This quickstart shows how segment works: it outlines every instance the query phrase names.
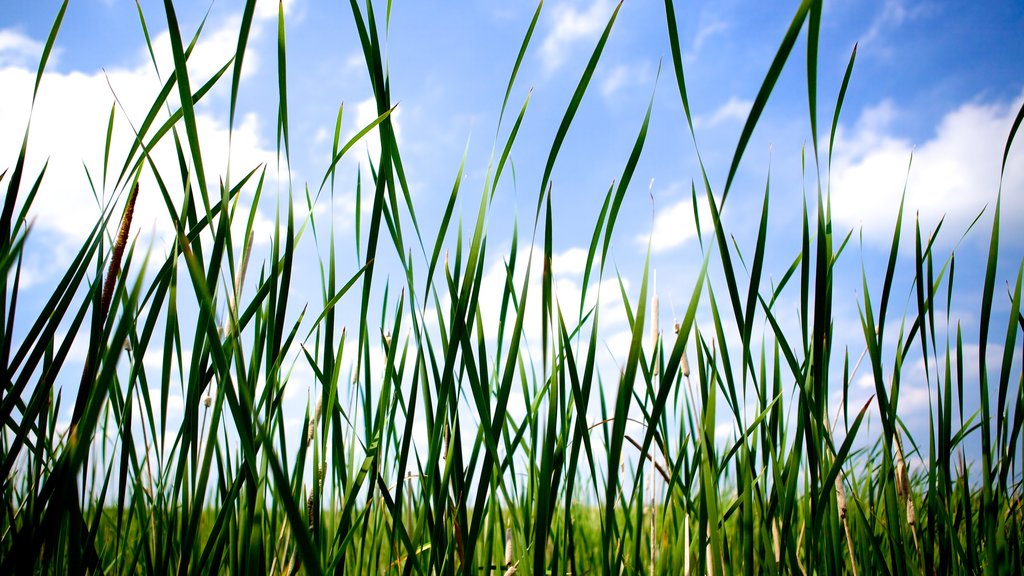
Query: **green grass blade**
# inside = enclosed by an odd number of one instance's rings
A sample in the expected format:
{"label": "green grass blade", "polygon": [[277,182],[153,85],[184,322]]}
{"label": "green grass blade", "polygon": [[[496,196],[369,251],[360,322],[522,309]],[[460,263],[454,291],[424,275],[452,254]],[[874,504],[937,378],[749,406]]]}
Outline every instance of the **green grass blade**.
{"label": "green grass blade", "polygon": [[743,154],[755,127],[763,111],[801,30],[812,4],[814,0],[803,0],[797,10],[752,105],[751,110],[742,130],[733,158],[722,194],[722,204],[724,205]]}

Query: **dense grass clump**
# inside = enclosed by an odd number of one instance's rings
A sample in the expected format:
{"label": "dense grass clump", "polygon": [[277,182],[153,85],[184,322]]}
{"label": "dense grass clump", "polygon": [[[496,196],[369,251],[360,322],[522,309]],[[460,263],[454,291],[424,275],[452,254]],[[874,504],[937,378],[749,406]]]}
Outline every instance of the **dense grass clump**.
{"label": "dense grass clump", "polygon": [[[259,166],[235,179],[205,172],[194,107],[215,84],[231,86],[231,123],[255,2],[246,2],[235,57],[210,78],[190,78],[186,64],[194,40],[182,36],[171,1],[164,4],[175,65],[127,157],[103,160],[119,173],[114,196],[34,319],[19,309],[24,255],[33,238],[28,213],[46,174],[25,174],[25,147],[2,178],[7,190],[0,222],[0,453],[4,510],[0,520],[0,572],[445,574],[648,573],[1019,573],[1023,570],[1020,435],[1024,413],[1017,337],[1023,328],[1020,273],[997,292],[1000,204],[992,210],[987,274],[976,312],[981,324],[977,358],[965,356],[963,333],[936,331],[936,316],[950,317],[956,260],[933,249],[938,231],[913,230],[913,302],[904,318],[891,315],[894,275],[905,241],[901,206],[883,283],[859,287],[863,362],[832,346],[834,270],[853,234],[833,234],[827,183],[802,210],[802,240],[784,277],[769,286],[763,279],[770,191],[766,188],[754,246],[733,245],[721,219],[743,152],[779,77],[807,30],[807,92],[811,107],[811,143],[818,158],[817,77],[820,1],[801,1],[745,123],[721,191],[702,172],[692,196],[708,198],[714,229],[677,325],[663,332],[647,265],[635,299],[621,293],[632,336],[618,374],[599,370],[600,308],[585,297],[613,275],[605,266],[613,230],[645,142],[650,106],[620,177],[608,191],[592,228],[579,309],[563,309],[553,290],[551,172],[615,24],[618,8],[606,25],[558,126],[530,213],[529,250],[520,254],[518,231],[507,254],[488,253],[486,220],[529,103],[514,109],[509,100],[542,6],[526,31],[502,101],[502,126],[475,217],[465,229],[449,230],[461,190],[461,167],[437,230],[419,228],[390,115],[394,111],[379,17],[372,4],[350,3],[379,116],[346,144],[335,137],[324,185],[356,141],[369,134],[381,144],[372,172],[355,184],[373,208],[355,225],[359,268],[342,268],[332,230],[296,216],[287,201],[265,261],[250,261],[256,205],[267,175]],[[928,438],[911,438],[898,416],[903,365],[918,354],[924,359],[932,404]],[[138,194],[161,194],[175,241],[163,257],[135,246],[132,212]],[[308,364],[317,379],[301,428],[287,427],[282,395],[294,362]],[[320,302],[293,302],[297,250],[308,241],[328,251],[318,270]],[[480,303],[483,271],[492,261],[503,261],[507,275],[497,328],[483,325]],[[673,2],[665,0],[665,22],[675,83],[692,134],[693,129]],[[288,156],[284,13],[279,15],[279,147]],[[377,300],[375,265],[385,248],[397,254],[402,272]],[[846,406],[846,391],[857,370],[872,374],[875,396],[864,406]],[[176,167],[158,166],[148,154],[157,143],[172,140],[181,160]],[[856,54],[854,49],[832,114],[828,161]],[[963,413],[964,386],[978,376],[979,412]],[[178,385],[185,404],[180,423],[168,418],[168,391]],[[800,302],[797,321],[781,318],[774,304],[784,295]],[[40,78],[62,22],[65,0],[42,54]],[[715,440],[724,413],[738,432],[728,444]],[[1011,302],[1005,326],[993,325],[996,298]],[[360,324],[349,333],[339,320],[343,309],[358,310]],[[540,343],[524,341],[524,324],[539,316]],[[74,341],[88,345],[83,367],[67,360]],[[514,390],[526,400],[524,416],[509,411]],[[862,433],[868,412],[876,413],[881,432]],[[256,189],[251,208],[238,201],[244,186]],[[74,407],[66,430],[56,419],[68,404]],[[154,176],[158,190],[140,190],[142,175]],[[426,437],[415,438],[415,419],[426,419]],[[996,371],[989,369],[990,349],[1000,349]],[[694,322],[699,312],[709,317],[707,333]],[[980,454],[964,454],[968,441],[981,444]],[[145,355],[160,358],[158,369],[142,362]],[[829,400],[841,388],[842,406]],[[601,421],[587,418],[600,405]]]}

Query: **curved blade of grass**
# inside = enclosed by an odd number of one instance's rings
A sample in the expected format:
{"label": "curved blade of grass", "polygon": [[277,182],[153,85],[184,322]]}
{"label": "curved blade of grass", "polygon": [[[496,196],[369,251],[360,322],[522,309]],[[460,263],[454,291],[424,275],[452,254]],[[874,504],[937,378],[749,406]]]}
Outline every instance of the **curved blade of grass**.
{"label": "curved blade of grass", "polygon": [[1024,104],[1022,104],[1012,124],[1005,146],[1001,164],[1001,169],[1000,178],[1002,179],[1003,174],[1005,173],[1005,168],[1011,146],[1018,130],[1024,120]]}
{"label": "curved blade of grass", "polygon": [[803,0],[797,10],[755,99],[741,133],[733,158],[722,194],[721,204],[724,205],[743,154],[755,127],[794,45],[814,0]]}
{"label": "curved blade of grass", "polygon": [[277,138],[278,156],[280,152],[281,144],[283,138],[286,163],[289,170],[289,181],[290,179],[290,152],[288,118],[286,58],[286,45],[283,1],[279,2],[277,35],[278,91],[279,104],[278,109],[278,125]]}
{"label": "curved blade of grass", "polygon": [[856,57],[858,45],[855,44],[850,57],[842,82],[836,103],[829,137],[828,160],[829,175],[831,176],[831,164],[834,147],[835,136],[842,107],[849,84]]}
{"label": "curved blade of grass", "polygon": [[235,52],[232,76],[229,110],[229,138],[233,131],[238,91],[246,48],[251,28],[256,5],[256,0],[246,0],[239,26],[239,36]]}
{"label": "curved blade of grass", "polygon": [[179,95],[191,157],[197,180],[197,184],[207,213],[211,212],[205,171],[201,152],[196,119],[185,56],[179,27],[172,0],[164,0],[165,12],[168,25],[168,33],[170,38]]}
{"label": "curved blade of grass", "polygon": [[624,0],[620,0],[613,12],[595,48],[556,132],[555,138],[550,149],[541,181],[536,210],[536,217],[539,218],[542,207],[546,190],[549,186],[549,179],[562,144],[583,98],[598,63],[619,11]]}
{"label": "curved blade of grass", "polygon": [[33,91],[32,101],[30,105],[29,120],[15,167],[8,184],[8,188],[4,203],[3,210],[0,214],[0,242],[6,243],[10,241],[12,219],[22,177],[27,149],[28,138],[31,122],[31,110],[33,109],[44,70],[53,47],[68,5],[68,0],[64,0],[55,19],[41,55]]}
{"label": "curved blade of grass", "polygon": [[[653,91],[640,130],[620,179],[613,198],[604,235],[604,240],[601,257],[600,270],[603,273],[614,226],[616,222],[621,205],[644,146],[645,142],[655,95]],[[660,63],[655,81],[655,86],[660,75]]]}
{"label": "curved blade of grass", "polygon": [[539,0],[537,7],[534,13],[527,31],[525,35],[508,81],[497,124],[496,131],[500,129],[505,110],[522,62],[525,55],[540,15],[543,5],[543,0]]}

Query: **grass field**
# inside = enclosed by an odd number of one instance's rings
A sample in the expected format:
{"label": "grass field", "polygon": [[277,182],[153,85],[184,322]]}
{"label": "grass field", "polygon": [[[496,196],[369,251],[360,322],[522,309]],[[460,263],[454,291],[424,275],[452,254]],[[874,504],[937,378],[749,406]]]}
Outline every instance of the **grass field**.
{"label": "grass field", "polygon": [[[175,65],[127,157],[105,157],[118,191],[37,314],[20,307],[25,248],[34,241],[29,211],[46,174],[25,173],[25,146],[0,179],[6,191],[0,223],[0,456],[4,509],[0,522],[0,573],[106,573],[599,574],[638,573],[995,574],[1024,572],[1021,429],[1024,418],[1021,365],[1021,276],[998,278],[1000,202],[967,233],[991,238],[983,289],[971,312],[980,320],[977,356],[969,355],[949,301],[958,285],[954,254],[937,252],[935,237],[964,231],[922,230],[900,207],[884,282],[859,286],[863,356],[832,347],[834,268],[851,250],[855,234],[833,230],[826,173],[856,50],[821,134],[812,114],[809,148],[827,158],[802,210],[802,240],[784,277],[770,284],[763,278],[770,190],[764,190],[756,244],[736,245],[721,220],[743,151],[784,67],[806,65],[808,100],[819,106],[816,59],[822,2],[800,2],[741,132],[723,189],[714,191],[703,173],[692,196],[709,199],[713,230],[702,243],[704,259],[674,326],[659,326],[659,300],[648,265],[633,298],[605,257],[652,118],[649,107],[621,176],[608,190],[592,229],[579,307],[563,308],[555,298],[552,276],[551,172],[615,24],[617,9],[592,52],[552,143],[516,141],[529,102],[509,101],[542,5],[522,38],[501,109],[501,124],[483,191],[465,191],[456,179],[438,229],[402,226],[417,217],[395,138],[381,8],[351,2],[379,117],[346,143],[336,132],[325,182],[360,138],[379,138],[381,153],[358,186],[371,211],[355,223],[355,243],[291,209],[315,200],[297,188],[280,213],[267,259],[250,261],[255,209],[240,200],[242,188],[270,189],[263,167],[231,176],[207,173],[198,140],[195,106],[215,85],[229,86],[233,113],[255,1],[245,3],[236,57],[211,78],[189,77],[186,63],[194,38],[181,33],[171,0],[164,3]],[[508,253],[488,251],[486,222],[498,183],[510,177],[509,152],[520,145],[549,147],[547,166]],[[623,289],[600,296],[625,310],[632,336],[617,374],[600,367],[601,309],[585,296],[609,281]],[[927,437],[912,437],[898,417],[903,366],[923,358],[932,408]],[[166,255],[136,244],[132,210],[139,194],[160,195],[176,239]],[[317,382],[300,427],[287,427],[282,395],[295,363],[310,367]],[[693,131],[675,10],[666,0],[664,27],[673,51],[664,71]],[[508,271],[497,327],[485,326],[480,308],[482,272],[499,261]],[[325,252],[316,272],[320,301],[295,301],[296,260],[301,245]],[[279,148],[288,157],[284,10],[279,17]],[[391,275],[381,300],[374,263],[384,250],[400,255],[404,279]],[[866,405],[846,405],[850,381],[857,371],[872,375],[875,393]],[[912,278],[911,305],[902,317],[893,312],[894,275]],[[159,142],[174,144],[180,165],[158,166],[147,153]],[[61,26],[66,0],[57,15],[39,67],[40,79]],[[168,389],[180,385],[184,415],[168,418]],[[799,301],[799,318],[782,318],[775,305],[780,296]],[[964,386],[978,381],[979,411],[964,412]],[[738,432],[730,443],[715,440],[723,413]],[[347,268],[336,253],[355,244],[362,267]],[[541,338],[528,349],[523,326],[539,318]],[[84,367],[67,360],[73,342],[88,346]],[[342,310],[357,310],[362,322],[349,331],[338,321]],[[523,417],[509,410],[513,391],[526,399]],[[993,315],[996,298],[1009,301],[1009,316]],[[70,425],[59,427],[57,414],[72,405]],[[465,221],[454,213],[459,204],[476,207]],[[144,174],[155,176],[157,189],[139,189]],[[877,414],[875,430],[864,432],[867,413]],[[425,438],[412,429],[417,416],[426,422]],[[1023,108],[1004,146],[1008,155]],[[587,417],[599,405],[601,421]]]}

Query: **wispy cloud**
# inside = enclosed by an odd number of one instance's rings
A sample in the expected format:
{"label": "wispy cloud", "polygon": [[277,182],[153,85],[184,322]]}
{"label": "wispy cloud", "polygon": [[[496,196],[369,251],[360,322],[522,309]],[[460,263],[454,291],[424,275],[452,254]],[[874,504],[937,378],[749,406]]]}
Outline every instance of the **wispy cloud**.
{"label": "wispy cloud", "polygon": [[726,32],[729,28],[729,24],[721,20],[710,20],[702,24],[695,37],[691,46],[691,52],[695,54],[699,53],[702,49],[707,40],[719,34]]}
{"label": "wispy cloud", "polygon": [[708,128],[716,126],[726,122],[737,121],[742,121],[746,119],[752,106],[752,101],[742,99],[732,96],[729,100],[720,106],[709,115],[699,115],[694,118],[695,127],[701,127]]}
{"label": "wispy cloud", "polygon": [[595,37],[606,25],[612,11],[612,2],[608,0],[597,0],[584,9],[568,4],[560,4],[552,10],[552,27],[541,46],[541,54],[546,72],[553,72],[564,64],[569,53],[576,43]]}
{"label": "wispy cloud", "polygon": [[612,96],[621,89],[632,85],[644,83],[651,79],[651,67],[647,62],[616,65],[606,74],[601,82],[600,89],[602,94],[605,98]]}
{"label": "wispy cloud", "polygon": [[918,3],[908,7],[906,0],[885,0],[881,10],[872,21],[869,27],[859,40],[859,45],[869,50],[873,50],[880,53],[888,53],[888,49],[883,43],[885,38],[893,37],[892,31],[906,23],[931,14],[935,11],[935,7],[928,3]]}
{"label": "wispy cloud", "polygon": [[[900,111],[891,102],[885,101],[865,111],[849,130],[841,126],[836,138],[831,179],[833,217],[838,224],[863,230],[866,241],[885,246],[891,241],[895,223],[895,210],[906,182],[905,218],[919,215],[923,230],[930,230],[945,216],[944,233],[939,241],[955,241],[982,209],[992,210],[1000,184],[1000,164],[1009,128],[1024,99],[1024,94],[1012,102],[983,103],[974,101],[963,104],[940,119],[934,136],[919,145],[893,134],[891,123]],[[1024,186],[1024,154],[1011,149],[1002,186],[1004,191],[1002,208],[1003,230],[1019,236],[1024,225],[1024,196],[1018,193]]]}
{"label": "wispy cloud", "polygon": [[690,63],[694,62],[701,52],[707,41],[717,35],[723,34],[728,31],[730,27],[729,23],[716,17],[708,17],[704,14],[702,14],[697,32],[688,48],[683,51],[683,58],[685,62]]}

